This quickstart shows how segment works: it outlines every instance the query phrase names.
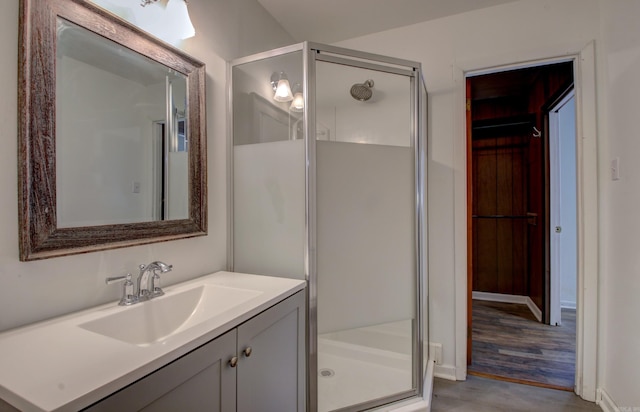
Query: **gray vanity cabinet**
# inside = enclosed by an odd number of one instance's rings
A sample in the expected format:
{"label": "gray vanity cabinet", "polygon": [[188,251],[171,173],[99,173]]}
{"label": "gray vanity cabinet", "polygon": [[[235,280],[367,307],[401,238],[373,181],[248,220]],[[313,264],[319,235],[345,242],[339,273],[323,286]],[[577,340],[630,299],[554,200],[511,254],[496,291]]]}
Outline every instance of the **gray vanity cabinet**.
{"label": "gray vanity cabinet", "polygon": [[301,291],[274,307],[251,319],[238,327],[238,338],[237,405],[237,412],[267,412],[304,411],[306,406],[305,392],[306,388],[305,369],[305,299],[304,292]]}
{"label": "gray vanity cabinet", "polygon": [[305,361],[304,357],[305,315],[305,291],[300,291],[228,332],[86,409],[88,411],[136,411],[155,412],[178,411],[184,412],[217,411],[264,412],[305,411]]}
{"label": "gray vanity cabinet", "polygon": [[213,412],[234,411],[236,402],[235,392],[236,382],[236,369],[229,366],[229,360],[235,355],[236,345],[236,330],[234,329],[121,390],[85,410],[93,412],[134,411],[156,412],[179,411],[209,411]]}

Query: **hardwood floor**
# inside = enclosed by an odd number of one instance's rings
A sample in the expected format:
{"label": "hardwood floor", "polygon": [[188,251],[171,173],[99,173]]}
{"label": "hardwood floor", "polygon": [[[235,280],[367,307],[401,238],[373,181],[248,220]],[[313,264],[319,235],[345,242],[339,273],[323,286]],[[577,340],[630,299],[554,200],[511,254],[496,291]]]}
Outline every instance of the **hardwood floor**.
{"label": "hardwood floor", "polygon": [[535,411],[560,412],[603,411],[594,403],[584,401],[573,393],[490,379],[473,376],[467,376],[467,381],[451,381],[435,378],[431,412],[531,412]]}
{"label": "hardwood floor", "polygon": [[468,373],[480,376],[490,377],[551,388],[573,391],[575,371],[575,310],[562,310],[562,326],[551,326],[537,322],[526,305],[486,301],[473,300],[472,363],[468,368]]}

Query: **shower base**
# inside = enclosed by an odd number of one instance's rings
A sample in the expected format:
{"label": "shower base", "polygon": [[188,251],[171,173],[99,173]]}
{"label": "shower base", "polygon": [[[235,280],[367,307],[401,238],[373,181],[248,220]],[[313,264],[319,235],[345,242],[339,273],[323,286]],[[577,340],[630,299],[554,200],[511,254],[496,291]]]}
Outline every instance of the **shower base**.
{"label": "shower base", "polygon": [[411,321],[403,321],[374,326],[318,335],[318,412],[327,412],[412,389],[411,348]]}

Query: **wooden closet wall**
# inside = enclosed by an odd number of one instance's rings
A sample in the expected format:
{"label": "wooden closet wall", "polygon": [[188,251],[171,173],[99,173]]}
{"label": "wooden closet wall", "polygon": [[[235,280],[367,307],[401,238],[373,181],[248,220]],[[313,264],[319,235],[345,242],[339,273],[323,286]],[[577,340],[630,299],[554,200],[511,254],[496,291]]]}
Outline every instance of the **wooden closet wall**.
{"label": "wooden closet wall", "polygon": [[572,62],[556,64],[479,76],[471,77],[472,161],[472,233],[473,291],[529,296],[540,309],[544,310],[546,297],[548,246],[547,220],[548,208],[548,138],[546,129],[548,106],[572,86],[573,80]]}

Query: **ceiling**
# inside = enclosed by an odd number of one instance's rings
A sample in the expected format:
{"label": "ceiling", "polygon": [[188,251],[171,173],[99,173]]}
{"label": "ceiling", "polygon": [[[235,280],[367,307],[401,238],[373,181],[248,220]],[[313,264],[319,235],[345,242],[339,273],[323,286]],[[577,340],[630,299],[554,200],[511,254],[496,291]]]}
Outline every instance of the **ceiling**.
{"label": "ceiling", "polygon": [[324,43],[332,43],[369,34],[443,17],[511,2],[516,0],[257,0],[282,26],[297,42],[306,41],[314,41]]}

